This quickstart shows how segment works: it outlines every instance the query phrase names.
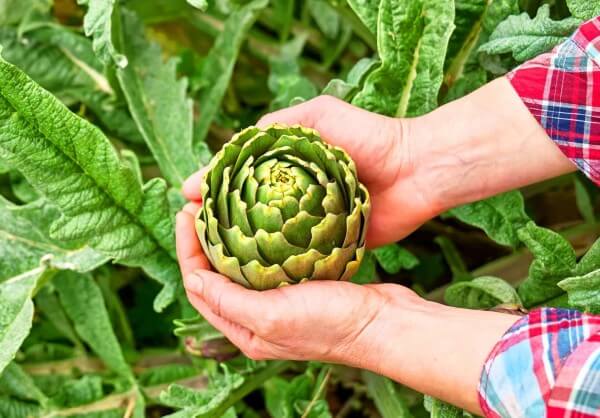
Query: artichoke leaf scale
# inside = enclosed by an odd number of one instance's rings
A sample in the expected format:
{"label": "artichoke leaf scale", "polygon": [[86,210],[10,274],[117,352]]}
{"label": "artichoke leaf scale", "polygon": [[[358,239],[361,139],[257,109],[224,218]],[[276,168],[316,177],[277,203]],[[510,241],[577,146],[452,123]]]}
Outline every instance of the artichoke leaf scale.
{"label": "artichoke leaf scale", "polygon": [[238,258],[227,256],[224,252],[223,244],[218,244],[214,245],[209,243],[208,248],[209,258],[214,267],[222,274],[232,279],[243,286],[250,288],[252,287],[242,272]]}
{"label": "artichoke leaf scale", "polygon": [[216,216],[219,221],[219,223],[228,228],[231,226],[229,215],[228,198],[227,200],[230,183],[230,175],[231,167],[226,167],[223,172],[222,181],[216,202]]}
{"label": "artichoke leaf scale", "polygon": [[352,212],[346,219],[346,234],[342,246],[346,247],[350,245],[355,242],[359,242],[359,246],[361,244],[360,240],[361,230],[362,225],[363,227],[362,214],[363,209],[362,204],[359,198],[355,198],[355,203],[354,208]]}
{"label": "artichoke leaf scale", "polygon": [[300,211],[305,211],[314,216],[324,216],[325,212],[323,207],[322,202],[326,194],[325,190],[322,186],[310,185],[305,195],[301,198],[299,203]]}
{"label": "artichoke leaf scale", "polygon": [[268,265],[259,252],[257,240],[253,237],[246,236],[237,225],[230,228],[224,228],[221,226],[219,230],[222,241],[227,254],[238,259],[241,264],[246,264],[252,260],[256,260],[264,265]]}
{"label": "artichoke leaf scale", "polygon": [[320,223],[322,219],[322,217],[312,215],[305,211],[300,211],[296,216],[287,220],[284,224],[282,229],[282,233],[291,244],[304,248],[309,248],[310,242],[312,238],[312,228]]}
{"label": "artichoke leaf scale", "polygon": [[284,196],[283,199],[271,201],[269,205],[275,207],[279,209],[283,219],[284,224],[288,220],[296,216],[299,212],[299,203],[297,199],[293,197],[288,196]]}
{"label": "artichoke leaf scale", "polygon": [[356,250],[356,243],[346,248],[335,248],[331,253],[331,254],[324,258],[315,262],[315,268],[313,274],[310,279],[313,280],[339,280],[342,276],[346,269],[347,264],[354,258]]}
{"label": "artichoke leaf scale", "polygon": [[326,190],[326,194],[322,202],[322,205],[326,213],[341,214],[348,210],[348,208],[342,196],[341,189],[337,183],[332,182],[327,184]]}
{"label": "artichoke leaf scale", "polygon": [[251,262],[241,267],[241,271],[242,271],[246,280],[251,284],[254,289],[261,290],[266,290],[279,287],[283,283],[294,283],[292,279],[286,274],[282,267],[276,264],[269,266],[263,266],[256,261],[251,261]]}
{"label": "artichoke leaf scale", "polygon": [[314,248],[324,254],[330,254],[334,248],[342,246],[346,233],[346,213],[338,214],[328,213],[319,224],[311,228],[311,233],[312,237],[308,248]]}
{"label": "artichoke leaf scale", "polygon": [[344,281],[348,281],[355,275],[359,268],[363,258],[364,258],[365,248],[366,247],[362,246],[356,250],[355,259],[351,261],[347,264],[346,268],[339,280]]}
{"label": "artichoke leaf scale", "polygon": [[262,155],[268,151],[276,139],[270,135],[264,132],[258,132],[252,139],[248,140],[242,145],[239,153],[236,157],[236,162],[233,168],[234,172],[237,172],[243,164],[249,157]]}
{"label": "artichoke leaf scale", "polygon": [[247,208],[248,205],[241,198],[240,194],[240,190],[234,190],[228,194],[228,202],[230,213],[230,221],[233,226],[238,226],[245,235],[250,237],[254,235],[248,219]]}
{"label": "artichoke leaf scale", "polygon": [[255,159],[251,156],[246,161],[240,168],[240,169],[236,171],[230,186],[235,190],[242,190],[245,183],[248,180],[249,176],[253,175],[254,171],[252,166]]}
{"label": "artichoke leaf scale", "polygon": [[219,192],[222,181],[223,171],[233,163],[237,157],[240,147],[232,143],[228,143],[217,153],[209,165],[206,177],[209,187],[210,196],[216,201],[218,192]]}
{"label": "artichoke leaf scale", "polygon": [[306,252],[306,248],[297,247],[289,243],[281,232],[269,233],[261,229],[256,232],[255,238],[258,248],[264,256],[267,262],[271,264],[277,264],[281,265],[285,260],[294,255],[298,255]]}
{"label": "artichoke leaf scale", "polygon": [[267,205],[261,202],[257,202],[248,212],[248,218],[252,228],[255,233],[262,229],[269,233],[281,231],[284,223],[281,212],[279,208]]}
{"label": "artichoke leaf scale", "polygon": [[253,176],[253,167],[249,167],[249,175],[247,179],[242,188],[242,195],[244,200],[245,200],[249,207],[253,207],[257,201],[257,195],[259,184]]}
{"label": "artichoke leaf scale", "polygon": [[282,266],[287,275],[297,282],[310,278],[313,274],[316,261],[323,259],[327,256],[314,249],[311,249],[301,254],[292,256],[285,260]]}

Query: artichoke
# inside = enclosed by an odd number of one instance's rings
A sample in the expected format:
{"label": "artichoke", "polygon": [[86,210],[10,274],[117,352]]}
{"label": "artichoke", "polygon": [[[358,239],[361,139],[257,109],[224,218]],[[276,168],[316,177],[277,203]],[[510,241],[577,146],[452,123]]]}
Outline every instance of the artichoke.
{"label": "artichoke", "polygon": [[250,127],[236,134],[212,159],[201,185],[203,205],[196,218],[196,229],[202,246],[208,258],[216,270],[246,287],[260,290],[317,279],[348,280],[357,270],[363,257],[370,202],[368,191],[358,180],[355,164],[343,150],[323,142],[315,130],[299,126],[272,125],[264,129]]}

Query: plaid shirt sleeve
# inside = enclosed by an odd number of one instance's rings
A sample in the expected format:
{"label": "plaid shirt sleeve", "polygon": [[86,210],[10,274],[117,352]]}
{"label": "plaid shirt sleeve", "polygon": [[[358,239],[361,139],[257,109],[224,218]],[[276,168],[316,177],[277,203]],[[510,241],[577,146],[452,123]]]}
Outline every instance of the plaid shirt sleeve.
{"label": "plaid shirt sleeve", "polygon": [[573,36],[550,52],[525,63],[507,75],[513,86],[533,115],[565,155],[579,167],[591,180],[600,186],[600,16],[582,25]]}
{"label": "plaid shirt sleeve", "polygon": [[542,418],[587,418],[600,417],[600,316],[588,315],[574,310],[550,308],[536,309],[515,323],[495,347],[485,364],[479,388],[479,401],[485,416],[489,418],[529,417]]}

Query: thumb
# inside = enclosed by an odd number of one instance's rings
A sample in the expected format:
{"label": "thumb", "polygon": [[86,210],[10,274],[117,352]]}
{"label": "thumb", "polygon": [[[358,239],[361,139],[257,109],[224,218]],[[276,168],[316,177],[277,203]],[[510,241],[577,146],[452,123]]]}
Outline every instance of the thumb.
{"label": "thumb", "polygon": [[208,270],[197,270],[184,278],[184,284],[187,291],[192,293],[203,300],[206,304],[216,315],[254,331],[256,323],[264,314],[264,297],[260,292],[247,289],[224,276]]}

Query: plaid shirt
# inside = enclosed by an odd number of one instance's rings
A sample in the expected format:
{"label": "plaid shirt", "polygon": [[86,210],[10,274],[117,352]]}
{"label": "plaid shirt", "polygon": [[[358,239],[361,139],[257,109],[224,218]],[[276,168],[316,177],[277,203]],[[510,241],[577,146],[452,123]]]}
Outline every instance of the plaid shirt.
{"label": "plaid shirt", "polygon": [[572,161],[596,184],[600,184],[600,16],[580,26],[572,37],[549,53],[540,56],[520,66],[508,76],[513,86],[530,111],[565,155]]}
{"label": "plaid shirt", "polygon": [[[600,317],[566,309],[543,308],[535,310],[515,323],[495,347],[485,364],[479,388],[480,404],[486,417],[579,418],[600,417]],[[552,51],[522,65],[509,75],[511,83],[533,115],[565,155],[570,159],[596,184],[600,184],[600,16],[582,25],[572,37]]]}

